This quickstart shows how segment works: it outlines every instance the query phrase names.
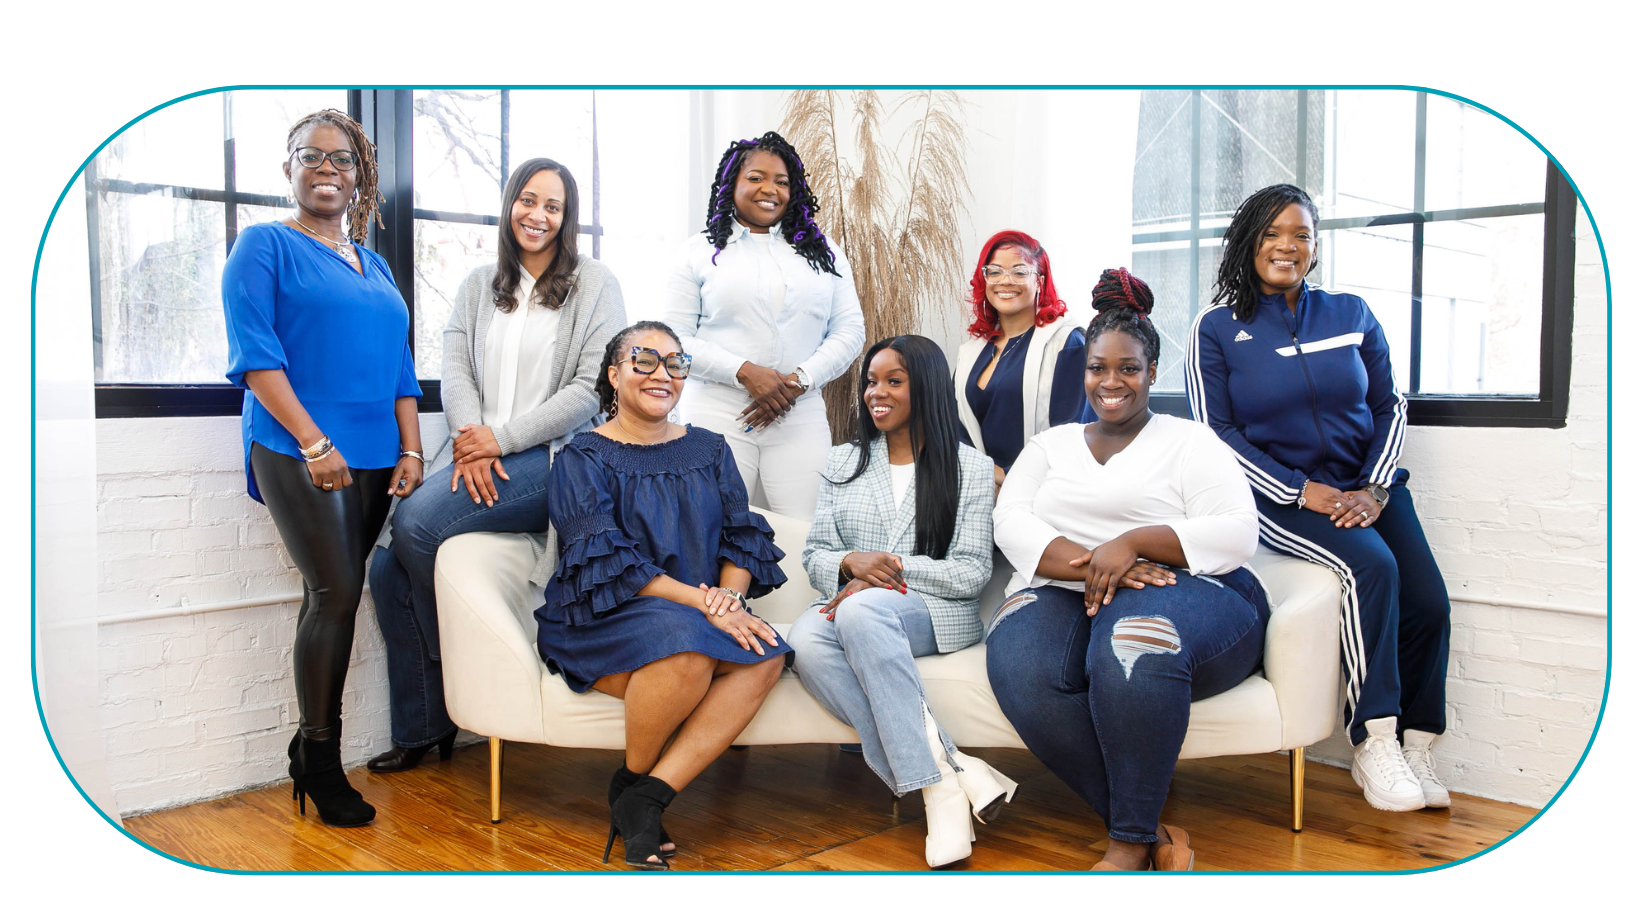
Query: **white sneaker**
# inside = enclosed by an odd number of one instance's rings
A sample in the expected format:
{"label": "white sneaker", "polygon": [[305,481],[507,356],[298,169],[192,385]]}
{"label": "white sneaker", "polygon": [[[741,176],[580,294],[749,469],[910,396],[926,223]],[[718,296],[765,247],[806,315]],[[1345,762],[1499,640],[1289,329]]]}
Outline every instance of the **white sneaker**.
{"label": "white sneaker", "polygon": [[1430,808],[1448,808],[1451,803],[1449,792],[1436,774],[1432,758],[1431,747],[1437,736],[1431,733],[1407,729],[1403,734],[1403,755],[1408,765],[1421,787],[1426,806]]}
{"label": "white sneaker", "polygon": [[1396,737],[1397,717],[1391,716],[1365,721],[1368,737],[1360,744],[1355,746],[1351,775],[1353,780],[1362,787],[1366,800],[1375,808],[1387,811],[1416,811],[1426,806],[1423,790],[1408,764]]}

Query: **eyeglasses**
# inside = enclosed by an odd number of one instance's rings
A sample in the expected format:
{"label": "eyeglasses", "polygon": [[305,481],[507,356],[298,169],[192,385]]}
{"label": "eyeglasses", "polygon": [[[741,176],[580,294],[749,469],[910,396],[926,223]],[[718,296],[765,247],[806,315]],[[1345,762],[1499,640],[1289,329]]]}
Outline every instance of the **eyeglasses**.
{"label": "eyeglasses", "polygon": [[301,165],[312,170],[320,167],[327,158],[337,170],[346,172],[353,169],[357,162],[357,157],[352,151],[340,150],[327,153],[316,147],[307,146],[299,148],[294,152],[294,156]]}
{"label": "eyeglasses", "polygon": [[999,265],[991,264],[982,267],[981,272],[986,282],[997,283],[1008,281],[1018,284],[1023,284],[1039,274],[1035,268],[1017,267],[1010,271],[1005,269]]}
{"label": "eyeglasses", "polygon": [[645,375],[653,374],[663,363],[669,377],[673,379],[687,379],[692,362],[692,358],[688,353],[674,352],[663,355],[651,348],[633,347],[629,358],[618,362],[617,366],[630,361],[635,372]]}

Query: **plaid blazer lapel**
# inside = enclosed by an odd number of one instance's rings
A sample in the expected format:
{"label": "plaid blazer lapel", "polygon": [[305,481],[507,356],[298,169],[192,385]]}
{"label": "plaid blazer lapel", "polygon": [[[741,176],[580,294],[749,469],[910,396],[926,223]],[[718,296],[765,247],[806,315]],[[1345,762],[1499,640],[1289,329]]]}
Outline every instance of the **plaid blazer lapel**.
{"label": "plaid blazer lapel", "polygon": [[[894,505],[886,442],[882,437],[878,437],[871,446],[871,455],[866,472],[863,477],[877,508],[878,515],[873,533],[886,536],[889,525],[894,523],[897,512]],[[891,544],[886,544],[880,551],[891,551]]]}

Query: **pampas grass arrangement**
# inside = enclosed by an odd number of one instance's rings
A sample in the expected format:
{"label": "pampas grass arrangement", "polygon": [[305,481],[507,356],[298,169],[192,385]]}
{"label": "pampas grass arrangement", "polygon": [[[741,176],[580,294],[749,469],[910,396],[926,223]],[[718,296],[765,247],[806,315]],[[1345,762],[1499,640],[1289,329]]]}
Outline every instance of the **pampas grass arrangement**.
{"label": "pampas grass arrangement", "polygon": [[[960,222],[970,193],[965,170],[966,138],[962,119],[964,104],[955,92],[930,90],[905,93],[887,111],[877,91],[804,90],[791,92],[785,103],[780,133],[802,154],[810,188],[824,205],[816,220],[834,246],[841,246],[850,263],[865,322],[867,346],[889,336],[921,332],[925,316],[961,300],[965,278]],[[848,372],[826,386],[825,396],[834,445],[853,436],[858,358]],[[912,118],[895,143],[884,140],[885,123]],[[852,147],[841,144],[852,126]]]}

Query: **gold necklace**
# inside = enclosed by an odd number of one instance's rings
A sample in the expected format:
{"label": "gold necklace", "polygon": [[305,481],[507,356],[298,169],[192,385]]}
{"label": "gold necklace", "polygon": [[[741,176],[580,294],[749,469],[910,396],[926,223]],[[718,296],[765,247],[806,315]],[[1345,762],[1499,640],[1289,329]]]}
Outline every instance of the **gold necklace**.
{"label": "gold necklace", "polygon": [[333,241],[302,223],[294,214],[291,219],[299,226],[310,234],[333,246],[338,254],[351,263],[355,260],[354,245],[348,241]]}
{"label": "gold necklace", "polygon": [[647,441],[647,442],[637,437],[624,427],[618,415],[614,419],[616,426],[620,429],[631,439],[636,443],[642,445],[655,445],[666,440]]}

